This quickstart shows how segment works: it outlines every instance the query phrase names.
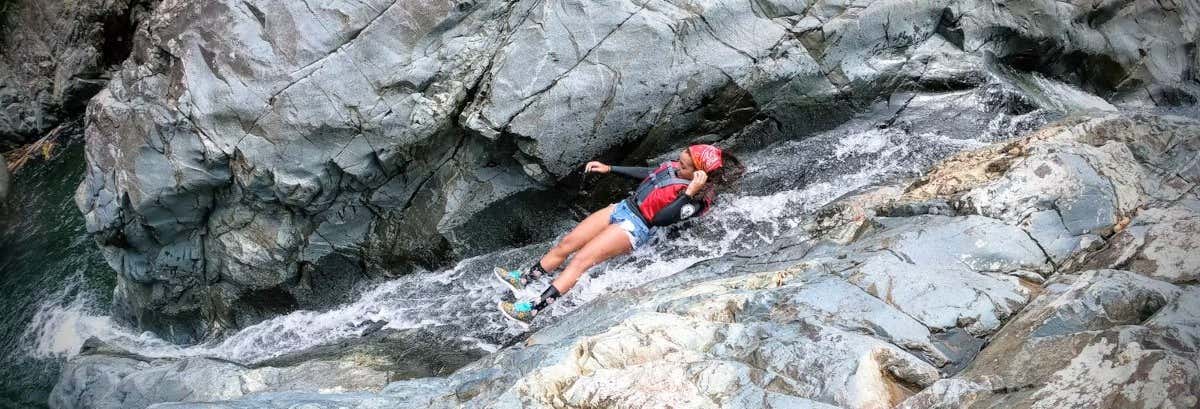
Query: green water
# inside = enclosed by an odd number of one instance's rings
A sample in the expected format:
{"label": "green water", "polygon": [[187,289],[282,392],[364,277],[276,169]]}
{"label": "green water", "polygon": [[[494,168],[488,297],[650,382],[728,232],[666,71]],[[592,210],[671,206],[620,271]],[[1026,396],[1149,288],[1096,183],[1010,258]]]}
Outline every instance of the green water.
{"label": "green water", "polygon": [[107,308],[115,282],[113,273],[104,261],[95,244],[87,235],[82,217],[73,200],[74,189],[83,178],[84,158],[81,141],[58,149],[51,160],[30,164],[13,176],[12,190],[0,214],[0,290],[5,298],[0,303],[0,383],[0,408],[46,407],[47,397],[58,377],[64,357],[38,351],[39,337],[28,331],[39,310],[58,305],[86,303],[87,309],[103,313]]}

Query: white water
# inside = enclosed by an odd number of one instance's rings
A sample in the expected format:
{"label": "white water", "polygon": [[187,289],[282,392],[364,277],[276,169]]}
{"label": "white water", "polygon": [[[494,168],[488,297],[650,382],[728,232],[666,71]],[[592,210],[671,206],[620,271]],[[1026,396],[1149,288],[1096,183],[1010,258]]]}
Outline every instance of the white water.
{"label": "white water", "polygon": [[[797,189],[722,196],[715,210],[686,231],[659,230],[657,243],[595,267],[577,286],[549,311],[553,320],[587,302],[615,290],[630,288],[676,273],[697,262],[770,243],[783,232],[800,225],[805,214],[853,190],[899,176],[911,176],[952,152],[984,145],[983,141],[995,140],[996,134],[980,135],[978,140],[952,139],[935,133],[909,134],[902,131],[868,128],[864,131],[835,130],[810,139],[780,143],[747,157],[749,179],[769,175],[764,186],[803,186]],[[358,337],[371,322],[386,321],[386,329],[422,328],[466,341],[489,351],[520,335],[496,313],[494,305],[508,290],[489,276],[494,263],[531,263],[520,249],[497,252],[461,261],[449,270],[413,274],[384,283],[362,294],[357,301],[323,312],[298,311],[248,327],[215,344],[180,347],[115,324],[107,315],[96,313],[86,294],[73,296],[70,287],[44,302],[26,332],[32,356],[65,358],[77,353],[84,340],[93,336],[121,348],[150,357],[210,356],[246,363],[251,363],[334,341]],[[804,174],[804,183],[796,182]]]}

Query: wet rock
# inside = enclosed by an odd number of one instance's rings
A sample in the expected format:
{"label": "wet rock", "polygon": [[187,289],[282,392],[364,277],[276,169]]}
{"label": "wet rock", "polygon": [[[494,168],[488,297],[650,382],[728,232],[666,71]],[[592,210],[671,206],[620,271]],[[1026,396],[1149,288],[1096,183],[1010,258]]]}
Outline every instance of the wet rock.
{"label": "wet rock", "polygon": [[[202,358],[181,359],[165,365],[161,362],[141,362],[132,372],[122,365],[128,361],[100,356],[90,356],[77,360],[63,371],[64,380],[51,394],[51,407],[60,408],[144,408],[154,403],[186,401],[199,402],[231,399],[257,392],[304,390],[332,392],[360,390],[379,390],[387,383],[387,374],[362,367],[351,362],[309,361],[292,367],[282,368],[268,367],[251,369],[232,363]],[[104,373],[106,377],[98,382],[93,373]],[[86,391],[85,395],[72,394],[77,391]]]}
{"label": "wet rock", "polygon": [[248,395],[272,392],[302,392],[327,393],[361,391],[379,392],[389,382],[401,379],[444,375],[478,358],[479,352],[465,345],[454,348],[449,345],[463,343],[438,338],[420,330],[383,330],[349,342],[327,345],[247,365],[212,358],[153,359],[117,349],[94,339],[89,339],[80,355],[68,364],[50,398],[50,405],[55,408],[144,408],[160,402],[201,402],[233,399]]}
{"label": "wet rock", "polygon": [[1167,209],[1153,208],[1140,212],[1131,223],[1110,239],[1108,245],[1096,252],[1088,255],[1076,264],[1079,269],[1102,268],[1116,268],[1137,272],[1157,279],[1174,283],[1196,283],[1200,278],[1200,257],[1195,256],[1195,249],[1200,248],[1200,214],[1194,209],[1176,207]]}
{"label": "wet rock", "polygon": [[7,196],[11,187],[10,175],[4,157],[0,154],[0,207],[3,207],[3,203]]}
{"label": "wet rock", "polygon": [[84,0],[69,2],[11,1],[5,3],[5,24],[0,25],[0,151],[32,141],[61,123],[81,116],[88,100],[106,86],[112,68],[119,65],[129,54],[136,28],[153,9],[158,0]]}
{"label": "wet rock", "polygon": [[[1109,115],[1063,121],[1018,141],[985,147],[941,163],[907,192],[891,184],[856,191],[816,212],[812,224],[785,231],[769,245],[701,262],[671,276],[596,299],[531,334],[527,338],[443,377],[395,381],[378,393],[317,394],[294,392],[267,393],[220,403],[163,407],[237,407],[293,405],[435,407],[665,406],[683,403],[693,407],[1038,407],[1052,401],[1053,406],[1195,406],[1199,326],[1195,318],[1200,294],[1185,277],[1169,283],[1181,270],[1153,268],[1161,262],[1194,260],[1182,251],[1193,244],[1185,239],[1154,241],[1178,246],[1150,251],[1149,238],[1163,232],[1152,226],[1183,224],[1200,209],[1188,192],[1144,189],[1187,173],[1188,156],[1200,122],[1172,117]],[[1075,204],[1098,194],[1103,204],[1133,219],[1111,227],[1117,233],[1101,244],[1064,249],[1059,262],[1039,245],[1038,224],[1021,223],[1021,217],[1044,211],[1039,194]],[[1111,263],[1144,271],[1080,269],[1085,262]],[[1060,220],[1055,226],[1069,234],[1095,228],[1072,230]],[[1039,178],[1038,167],[1063,165]],[[969,199],[981,195],[995,199],[986,205]],[[1071,152],[1077,162],[1053,162]],[[1110,180],[1107,191],[1093,180]],[[1095,221],[1080,217],[1081,227]]]}
{"label": "wet rock", "polygon": [[[1200,84],[1184,79],[1200,71],[1200,64],[1188,54],[1200,29],[1194,22],[1200,15],[1200,6],[1192,2],[1062,2],[1046,0],[1033,0],[1005,3],[1002,7],[989,0],[956,3],[948,8],[949,27],[961,30],[963,48],[991,55],[1002,64],[1020,71],[1065,81],[1078,86],[1089,94],[1114,102],[1138,105],[1195,104]],[[1149,20],[1161,22],[1155,25],[1140,24]],[[1060,98],[1070,104],[1073,97]]]}
{"label": "wet rock", "polygon": [[958,407],[1191,407],[1197,405],[1197,384],[1200,374],[1194,344],[1198,329],[1193,318],[1199,293],[1193,287],[1179,287],[1130,272],[1115,270],[1091,270],[1077,275],[1060,275],[1046,284],[1046,292],[1001,331],[968,369],[954,379],[941,381],[905,402],[903,408]]}
{"label": "wet rock", "polygon": [[[564,202],[563,184],[584,160],[613,155],[632,162],[660,154],[696,138],[750,148],[833,128],[884,100],[895,117],[881,126],[922,129],[937,125],[921,113],[958,111],[964,106],[1002,107],[1023,115],[1037,107],[1069,113],[1097,107],[1081,89],[1137,106],[1184,99],[1195,89],[1180,74],[1195,70],[1179,33],[1195,33],[1193,5],[1115,5],[1094,16],[1087,7],[1032,0],[1010,8],[978,2],[920,1],[788,2],[566,1],[366,3],[278,7],[239,1],[200,3],[177,0],[163,2],[136,36],[129,59],[90,106],[87,129],[89,168],[76,200],[119,278],[116,313],[122,318],[178,342],[195,342],[297,308],[320,308],[347,300],[358,285],[507,246],[547,240],[570,226],[573,211]],[[1057,254],[1079,246],[1085,231],[1109,222],[1108,206],[1076,206]],[[1052,69],[1038,71],[1019,45],[1045,38],[1060,47],[1047,54]],[[973,133],[995,115],[970,115],[955,136]],[[1154,69],[1136,70],[1132,56],[1144,48]],[[1140,28],[1132,20],[1164,16],[1162,28]],[[1045,15],[1076,18],[1088,25],[1032,17]],[[1110,84],[1112,76],[1128,73],[1126,83]],[[1121,39],[1104,46],[1097,38]]]}
{"label": "wet rock", "polygon": [[[347,300],[355,284],[443,262],[453,247],[444,239],[459,227],[436,220],[462,218],[455,209],[493,202],[538,185],[521,175],[512,159],[491,158],[484,144],[454,129],[453,121],[475,88],[492,44],[502,38],[500,17],[511,5],[501,3],[459,4],[450,2],[346,4],[312,8],[302,2],[283,8],[242,2],[202,3],[172,1],[163,3],[138,38],[130,61],[93,103],[87,129],[89,169],[76,199],[119,279],[116,301],[118,315],[177,342],[191,342],[298,308],[316,308]],[[511,211],[547,211],[553,219],[554,206]],[[402,234],[401,251],[390,251]]]}

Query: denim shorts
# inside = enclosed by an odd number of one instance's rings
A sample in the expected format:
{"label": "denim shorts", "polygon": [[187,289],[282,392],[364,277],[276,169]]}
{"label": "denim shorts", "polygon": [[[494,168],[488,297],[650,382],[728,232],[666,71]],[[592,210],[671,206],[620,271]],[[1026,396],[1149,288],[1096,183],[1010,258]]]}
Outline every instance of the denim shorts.
{"label": "denim shorts", "polygon": [[645,224],[639,215],[632,212],[637,212],[638,210],[630,208],[625,200],[616,204],[610,217],[610,224],[616,224],[627,233],[632,247],[635,249],[643,245],[650,240],[653,230]]}

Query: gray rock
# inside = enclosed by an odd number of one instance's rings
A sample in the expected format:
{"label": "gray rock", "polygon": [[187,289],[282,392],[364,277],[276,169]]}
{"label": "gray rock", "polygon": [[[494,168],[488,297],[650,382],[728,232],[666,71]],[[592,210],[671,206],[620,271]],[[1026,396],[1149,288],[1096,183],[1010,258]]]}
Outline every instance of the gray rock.
{"label": "gray rock", "polygon": [[[62,382],[51,394],[51,406],[58,408],[144,408],[156,402],[200,402],[232,399],[256,392],[289,391],[339,392],[361,390],[376,391],[382,388],[388,380],[387,374],[357,365],[352,362],[311,361],[287,368],[266,367],[251,369],[232,363],[201,358],[182,359],[166,364],[162,362],[142,362],[139,370],[122,372],[119,366],[124,360],[105,357],[86,357],[75,362],[64,371],[64,378],[71,381]],[[102,381],[96,381],[94,373],[106,374]],[[84,395],[72,394],[76,391],[86,391]]]}
{"label": "gray rock", "polygon": [[3,207],[3,202],[8,196],[11,186],[10,175],[5,160],[1,154],[0,157],[0,207]]}
{"label": "gray rock", "polygon": [[[1171,192],[1142,189],[1172,176],[1158,169],[1186,169],[1182,150],[1163,156],[1144,154],[1160,134],[1172,134],[1172,145],[1190,148],[1200,122],[1171,117],[1109,115],[1063,121],[1020,140],[964,153],[938,165],[912,190],[883,185],[854,192],[818,211],[809,225],[785,231],[772,244],[695,264],[671,276],[594,300],[530,334],[528,338],[468,365],[448,376],[395,381],[377,393],[270,392],[217,403],[165,404],[156,407],[558,407],[565,406],[818,407],[888,408],[893,407],[1194,406],[1196,393],[1199,294],[1180,271],[1195,259],[1182,251],[1194,245],[1182,237],[1154,242],[1178,247],[1150,251],[1149,238],[1164,232],[1153,227],[1184,223],[1200,211],[1185,194],[1169,201],[1157,198]],[[1039,194],[1067,203],[1083,203],[1097,192],[1114,214],[1147,205],[1129,224],[1101,246],[1076,246],[1062,252],[1059,263],[1038,245],[1040,224],[1020,224],[1021,217],[1045,212]],[[1099,228],[1095,221],[1064,209],[1056,226],[1067,234]],[[1079,270],[1093,259],[1144,270]],[[1071,163],[1037,178],[1026,173],[1049,163]],[[986,194],[994,199],[985,207],[963,198]],[[1094,179],[1111,181],[1108,188],[1087,189]],[[84,377],[64,379],[64,385],[87,383]]]}
{"label": "gray rock", "polygon": [[1114,270],[1094,270],[1077,275],[1060,275],[1046,284],[1046,292],[1001,331],[968,369],[954,379],[941,381],[900,405],[905,408],[956,407],[1191,407],[1197,405],[1197,380],[1200,376],[1194,344],[1198,330],[1194,318],[1198,293],[1195,288],[1181,288],[1129,272]]}
{"label": "gray rock", "polygon": [[[347,300],[365,283],[509,246],[549,240],[572,223],[564,183],[584,160],[615,154],[632,161],[663,154],[697,137],[749,149],[834,128],[860,112],[891,111],[882,128],[937,129],[930,112],[952,112],[965,106],[1029,113],[1036,107],[1066,113],[1173,105],[1195,99],[1197,62],[1184,57],[1197,29],[1195,4],[1106,4],[1101,7],[1035,0],[998,8],[989,1],[730,2],[630,1],[367,2],[327,4],[165,0],[138,30],[130,57],[88,107],[88,171],[75,199],[118,277],[114,315],[175,342],[210,339],[294,309],[319,309]],[[972,195],[976,213],[1020,228],[973,221],[945,229],[996,231],[1018,243],[981,256],[1002,266],[996,271],[982,264],[949,267],[957,277],[940,284],[975,281],[952,300],[959,312],[931,311],[917,282],[902,290],[898,308],[937,329],[960,328],[976,336],[988,335],[1029,296],[1018,278],[1035,282],[1051,269],[1027,256],[1032,241],[1053,264],[1096,243],[1145,195],[1174,192],[1117,179],[1141,180],[1130,169],[1095,166],[1130,152],[1159,173],[1145,148],[1127,144],[1087,146],[1037,157],[1045,163],[1009,172],[1012,181]],[[887,254],[874,254],[852,281],[877,291],[921,272],[882,270]],[[1024,184],[1045,164],[1062,185]],[[951,137],[994,126],[980,113]],[[940,228],[906,220],[893,230],[913,233]],[[1197,168],[1178,156],[1163,165],[1186,175]],[[982,288],[998,293],[995,299],[967,293]],[[1163,22],[1152,29],[1136,24],[1139,18]],[[945,262],[952,253],[922,255]]]}
{"label": "gray rock", "polygon": [[[1117,103],[1139,106],[1194,104],[1199,96],[1200,84],[1185,78],[1195,78],[1200,66],[1186,51],[1200,32],[1194,22],[1200,15],[1200,6],[1193,2],[1174,2],[1167,4],[1136,2],[1062,2],[1047,0],[1028,0],[1004,3],[1003,8],[991,1],[958,2],[948,9],[949,17],[961,34],[963,48],[991,55],[1002,64],[1019,70],[1068,81],[1089,93]],[[1148,25],[1139,23],[1151,20],[1163,23]],[[1079,99],[1067,97],[1065,103],[1072,104]]]}
{"label": "gray rock", "polygon": [[1090,254],[1077,263],[1078,268],[1117,268],[1137,272],[1161,280],[1176,283],[1195,283],[1200,277],[1200,257],[1195,256],[1195,249],[1200,248],[1200,218],[1195,209],[1175,208],[1157,208],[1148,209],[1138,214],[1130,225],[1110,239],[1109,244],[1096,253]]}
{"label": "gray rock", "polygon": [[18,0],[5,2],[5,24],[0,24],[0,151],[17,144],[30,142],[63,122],[77,118],[82,115],[89,99],[105,87],[111,68],[120,64],[129,54],[136,28],[154,7],[158,0],[86,0],[67,2],[49,2]]}

